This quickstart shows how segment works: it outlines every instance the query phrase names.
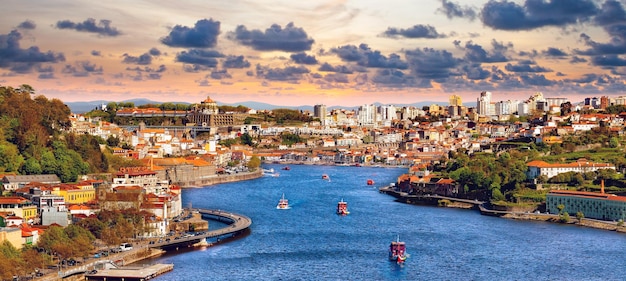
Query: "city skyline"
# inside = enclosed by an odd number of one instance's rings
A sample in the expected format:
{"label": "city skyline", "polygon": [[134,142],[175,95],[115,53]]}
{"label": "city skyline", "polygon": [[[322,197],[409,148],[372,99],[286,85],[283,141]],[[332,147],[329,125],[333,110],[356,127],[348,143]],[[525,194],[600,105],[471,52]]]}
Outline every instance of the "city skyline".
{"label": "city skyline", "polygon": [[446,0],[414,1],[387,1],[384,6],[376,1],[318,1],[311,3],[284,1],[267,2],[238,0],[227,4],[215,1],[144,1],[92,3],[88,1],[9,1],[0,12],[0,85],[16,87],[28,83],[39,94],[69,102],[103,100],[121,101],[139,97],[161,102],[198,102],[208,96],[222,104],[254,101],[286,106],[324,104],[328,106],[355,106],[374,103],[405,104],[427,101],[446,103],[452,95],[458,95],[465,102],[472,102],[484,91],[492,92],[492,100],[526,99],[535,92],[542,92],[545,97],[563,97],[577,103],[587,97],[620,96],[625,92],[626,58],[626,15],[624,1],[559,0],[493,1],[450,1]]}

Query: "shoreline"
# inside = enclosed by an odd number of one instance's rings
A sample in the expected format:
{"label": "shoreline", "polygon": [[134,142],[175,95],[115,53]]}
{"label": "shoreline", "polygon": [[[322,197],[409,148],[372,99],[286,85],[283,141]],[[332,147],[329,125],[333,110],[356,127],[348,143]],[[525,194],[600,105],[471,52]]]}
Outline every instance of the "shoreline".
{"label": "shoreline", "polygon": [[[493,216],[503,218],[515,220],[542,221],[551,223],[575,225],[583,227],[626,233],[626,226],[618,226],[616,222],[608,221],[604,221],[588,218],[583,218],[579,220],[575,218],[570,218],[569,222],[560,222],[558,214],[546,214],[527,212],[501,211],[492,209],[488,209],[482,204],[471,204],[463,202],[455,202],[443,206],[438,203],[438,198],[432,197],[422,197],[421,200],[414,196],[409,197],[409,195],[392,189],[388,186],[379,188],[379,192],[395,197],[397,202],[406,204],[438,207],[464,209],[478,210],[481,215]],[[464,200],[457,198],[445,198],[448,200]]]}

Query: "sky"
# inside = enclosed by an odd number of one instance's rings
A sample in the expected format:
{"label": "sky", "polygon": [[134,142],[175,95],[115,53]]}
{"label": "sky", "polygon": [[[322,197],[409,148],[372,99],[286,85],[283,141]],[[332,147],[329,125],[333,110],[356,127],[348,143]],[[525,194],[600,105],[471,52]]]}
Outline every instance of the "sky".
{"label": "sky", "polygon": [[490,91],[494,101],[526,99],[536,92],[542,92],[545,97],[565,97],[576,103],[587,97],[620,96],[626,92],[626,0],[528,0],[524,1],[432,0],[317,0],[313,1],[193,0],[162,1],[23,0],[4,0],[0,12],[0,86],[18,87],[23,84],[31,85],[38,94],[68,102],[101,100],[114,101],[144,98],[159,102],[200,102],[208,96],[219,103],[254,101],[286,106],[312,105],[316,104],[354,106],[379,102],[385,104],[406,104],[431,101],[447,104],[451,95],[460,95],[465,103],[475,102],[481,91]]}

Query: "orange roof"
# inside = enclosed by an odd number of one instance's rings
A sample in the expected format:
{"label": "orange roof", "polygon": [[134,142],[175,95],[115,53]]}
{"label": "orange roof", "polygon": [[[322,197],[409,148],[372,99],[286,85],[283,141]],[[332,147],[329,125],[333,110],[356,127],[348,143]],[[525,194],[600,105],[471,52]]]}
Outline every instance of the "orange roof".
{"label": "orange roof", "polygon": [[602,199],[614,201],[621,201],[626,202],[626,197],[624,196],[619,196],[612,194],[605,193],[587,192],[581,191],[561,190],[551,190],[548,194],[567,196],[580,197],[587,198]]}
{"label": "orange roof", "polygon": [[579,159],[578,161],[570,163],[548,163],[544,161],[539,160],[535,160],[527,163],[527,166],[531,167],[544,168],[565,168],[586,167],[594,167],[601,168],[603,167],[608,168],[615,167],[611,164],[607,163],[596,163],[587,161],[583,159]]}
{"label": "orange roof", "polygon": [[30,201],[25,198],[21,197],[0,197],[0,204],[24,204],[30,202]]}

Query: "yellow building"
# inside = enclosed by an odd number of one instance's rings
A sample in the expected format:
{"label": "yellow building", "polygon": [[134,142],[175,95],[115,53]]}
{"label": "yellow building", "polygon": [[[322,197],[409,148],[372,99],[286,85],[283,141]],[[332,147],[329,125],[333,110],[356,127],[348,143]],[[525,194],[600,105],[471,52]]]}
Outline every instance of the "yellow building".
{"label": "yellow building", "polygon": [[51,193],[55,195],[62,196],[65,200],[66,204],[81,204],[86,203],[90,201],[95,200],[96,196],[96,191],[92,183],[79,183],[78,184],[54,186]]}
{"label": "yellow building", "polygon": [[23,245],[22,240],[23,242],[22,235],[22,231],[20,228],[14,227],[0,227],[0,244],[4,243],[4,241],[7,241],[17,249],[21,249]]}
{"label": "yellow building", "polygon": [[451,95],[449,99],[450,106],[462,106],[462,100],[460,96],[456,95]]}
{"label": "yellow building", "polygon": [[26,199],[22,197],[0,197],[0,212],[5,212],[12,213],[16,216],[20,217],[27,221],[36,217],[37,215],[37,206],[32,203],[31,201]]}

